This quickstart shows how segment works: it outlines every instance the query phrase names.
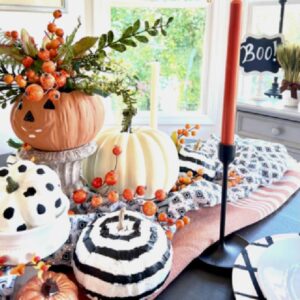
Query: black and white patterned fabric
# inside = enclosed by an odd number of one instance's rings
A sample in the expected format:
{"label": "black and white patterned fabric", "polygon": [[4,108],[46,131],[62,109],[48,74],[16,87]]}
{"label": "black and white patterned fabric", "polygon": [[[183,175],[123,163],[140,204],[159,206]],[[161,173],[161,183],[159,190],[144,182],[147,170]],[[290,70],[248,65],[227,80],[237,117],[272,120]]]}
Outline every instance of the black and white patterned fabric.
{"label": "black and white patterned fabric", "polygon": [[256,299],[265,300],[266,299],[259,285],[257,277],[258,268],[258,263],[261,256],[269,247],[278,241],[289,238],[300,238],[300,235],[297,233],[292,233],[290,234],[281,234],[272,236],[268,236],[258,240],[248,245],[241,253],[236,260],[234,266],[232,274],[232,281],[233,289],[236,300]]}
{"label": "black and white patterned fabric", "polygon": [[[169,216],[175,219],[179,218],[184,215],[187,211],[195,209],[205,206],[213,206],[220,203],[221,199],[221,188],[220,181],[222,177],[223,167],[218,158],[218,147],[220,140],[215,136],[210,137],[197,152],[193,150],[193,145],[184,146],[180,151],[180,170],[186,172],[190,168],[194,173],[201,167],[204,173],[204,179],[194,183],[179,192],[171,193],[166,201],[158,204],[161,211],[167,211]],[[259,140],[249,139],[243,139],[237,136],[235,137],[236,155],[234,160],[229,169],[234,171],[243,178],[242,182],[236,186],[228,189],[228,201],[235,201],[247,197],[261,186],[266,186],[280,180],[284,174],[295,161],[291,158],[284,145]]]}

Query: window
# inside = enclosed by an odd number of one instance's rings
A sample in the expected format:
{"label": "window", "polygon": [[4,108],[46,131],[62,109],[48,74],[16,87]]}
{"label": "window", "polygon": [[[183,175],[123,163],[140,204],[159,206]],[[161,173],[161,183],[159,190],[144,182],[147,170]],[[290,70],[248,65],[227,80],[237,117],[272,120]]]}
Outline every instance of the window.
{"label": "window", "polygon": [[[278,34],[279,30],[280,11],[281,7],[278,0],[267,0],[263,1],[253,0],[248,0],[249,4],[247,12],[248,21],[247,30],[248,34],[261,35],[261,34],[270,35]],[[239,96],[244,100],[255,97],[263,97],[264,92],[270,88],[275,76],[279,76],[279,82],[281,82],[283,74],[279,70],[279,74],[264,73],[262,74],[251,74],[241,75],[241,83]],[[289,42],[298,43],[300,42],[300,0],[288,0],[285,6],[285,12],[283,24],[283,32],[284,40]]]}
{"label": "window", "polygon": [[[148,44],[139,44],[139,48],[130,48],[124,53],[114,55],[123,59],[138,76],[140,80],[139,86],[142,91],[138,101],[140,120],[145,120],[149,114],[150,82],[151,69],[150,63],[157,60],[160,64],[159,111],[160,122],[167,122],[175,124],[181,124],[184,117],[186,123],[187,117],[197,118],[197,122],[206,123],[212,122],[209,116],[210,112],[208,106],[207,86],[208,62],[209,55],[205,56],[211,38],[207,32],[211,30],[209,26],[211,17],[211,6],[207,0],[113,0],[109,1],[94,1],[94,11],[102,11],[102,15],[95,13],[94,28],[101,27],[103,32],[110,28],[118,32],[137,19],[153,21],[159,16],[168,17],[174,15],[175,19],[169,28],[167,37],[153,37]],[[111,101],[114,112],[120,110],[120,101]]]}

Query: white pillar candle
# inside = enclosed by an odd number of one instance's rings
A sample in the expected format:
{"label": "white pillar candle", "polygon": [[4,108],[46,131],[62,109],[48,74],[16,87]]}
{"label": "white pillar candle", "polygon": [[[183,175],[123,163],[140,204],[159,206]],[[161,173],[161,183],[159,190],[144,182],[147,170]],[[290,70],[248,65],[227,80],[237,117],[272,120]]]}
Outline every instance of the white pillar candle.
{"label": "white pillar candle", "polygon": [[160,70],[160,66],[159,62],[152,62],[151,65],[151,75],[150,96],[150,124],[151,128],[156,129],[157,129],[158,122],[157,118],[158,110],[158,98],[159,84]]}

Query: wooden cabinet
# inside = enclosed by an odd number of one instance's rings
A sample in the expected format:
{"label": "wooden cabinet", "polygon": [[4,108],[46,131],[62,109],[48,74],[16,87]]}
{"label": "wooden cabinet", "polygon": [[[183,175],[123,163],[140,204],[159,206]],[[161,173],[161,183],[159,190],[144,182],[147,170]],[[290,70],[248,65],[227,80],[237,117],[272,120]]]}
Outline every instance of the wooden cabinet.
{"label": "wooden cabinet", "polygon": [[265,101],[255,102],[247,102],[239,103],[237,109],[237,116],[236,133],[242,137],[247,137],[261,139],[284,144],[287,148],[292,157],[300,161],[300,114],[296,108],[285,108],[280,100],[273,101],[269,100]]}

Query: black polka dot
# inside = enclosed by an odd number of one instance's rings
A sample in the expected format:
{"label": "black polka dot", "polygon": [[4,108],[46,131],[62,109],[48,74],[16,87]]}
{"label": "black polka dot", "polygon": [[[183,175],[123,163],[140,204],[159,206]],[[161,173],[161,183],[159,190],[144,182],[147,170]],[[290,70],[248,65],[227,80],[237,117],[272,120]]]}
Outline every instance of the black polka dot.
{"label": "black polka dot", "polygon": [[0,177],[4,177],[10,172],[6,169],[2,169],[1,171],[0,169]]}
{"label": "black polka dot", "polygon": [[62,202],[60,198],[56,200],[55,203],[55,207],[58,208],[61,206]]}
{"label": "black polka dot", "polygon": [[29,187],[26,192],[25,192],[22,194],[26,197],[34,196],[36,193],[36,189],[32,187]]}
{"label": "black polka dot", "polygon": [[24,224],[23,224],[17,227],[17,229],[18,233],[19,231],[23,231],[27,230],[27,226]]}
{"label": "black polka dot", "polygon": [[3,213],[3,217],[8,220],[12,218],[14,214],[14,210],[15,212],[14,208],[10,207],[9,207],[5,209]]}
{"label": "black polka dot", "polygon": [[40,204],[38,204],[37,209],[37,213],[40,214],[44,214],[46,211],[46,209],[44,205]]}
{"label": "black polka dot", "polygon": [[47,190],[52,191],[54,190],[54,185],[50,183],[47,183],[46,186]]}
{"label": "black polka dot", "polygon": [[41,175],[44,174],[45,174],[45,173],[44,169],[40,168],[38,169],[37,170],[37,174]]}
{"label": "black polka dot", "polygon": [[27,168],[25,165],[21,165],[18,167],[18,171],[21,173],[26,172]]}

